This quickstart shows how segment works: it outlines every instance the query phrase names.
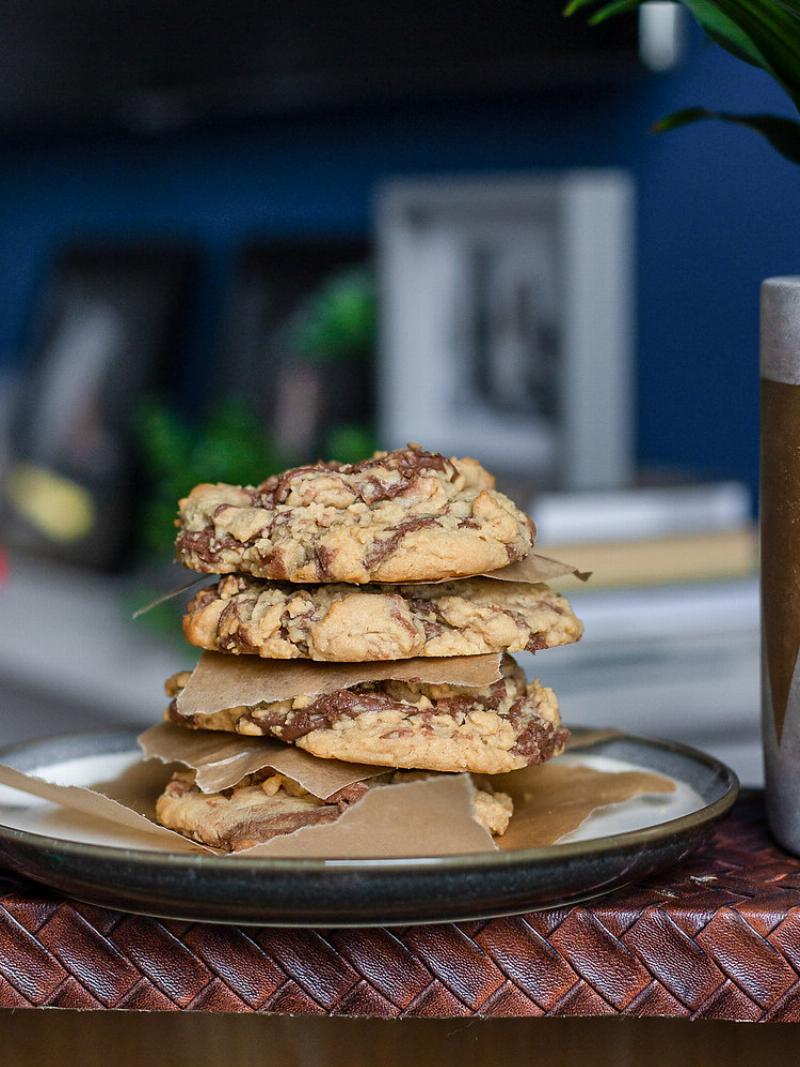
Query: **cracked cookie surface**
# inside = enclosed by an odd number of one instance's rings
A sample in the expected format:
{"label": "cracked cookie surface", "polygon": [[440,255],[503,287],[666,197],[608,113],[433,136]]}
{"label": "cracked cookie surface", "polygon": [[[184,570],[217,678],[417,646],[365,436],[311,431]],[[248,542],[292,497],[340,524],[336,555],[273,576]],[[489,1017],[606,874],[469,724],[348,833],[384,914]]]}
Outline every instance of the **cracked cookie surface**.
{"label": "cracked cookie surface", "polygon": [[339,582],[362,584],[369,582],[432,581],[496,570],[527,555],[533,546],[534,525],[506,496],[494,489],[494,478],[474,459],[450,459],[412,445],[353,465],[321,463],[292,469],[255,487],[200,484],[179,502],[177,560],[201,573],[244,573],[259,577],[302,583]]}
{"label": "cracked cookie surface", "polygon": [[497,774],[544,762],[563,751],[569,734],[561,725],[556,695],[537,680],[527,684],[524,673],[510,655],[503,658],[501,679],[485,689],[393,681],[373,682],[318,695],[227,709],[208,715],[181,716],[175,699],[188,678],[187,672],[173,676],[166,684],[167,694],[173,697],[164,718],[188,728],[229,731],[252,736],[269,736],[298,746],[316,756],[388,767]]}
{"label": "cracked cookie surface", "polygon": [[[197,842],[226,851],[239,851],[307,826],[333,822],[352,804],[381,781],[376,779],[347,786],[325,801],[321,801],[284,776],[266,770],[248,776],[234,787],[219,793],[202,793],[194,783],[194,771],[180,771],[175,773],[156,802],[156,818],[159,823]],[[507,794],[493,792],[489,787],[478,785],[474,797],[474,817],[494,836],[505,832],[513,810],[513,803]]]}
{"label": "cracked cookie surface", "polygon": [[264,581],[233,574],[198,592],[188,604],[182,627],[189,643],[203,649],[275,659],[309,659],[332,662],[370,662],[420,657],[445,657],[496,652],[536,651],[578,641],[583,628],[566,599],[543,584],[512,583],[482,577],[442,583],[354,588],[345,584],[298,586]]}

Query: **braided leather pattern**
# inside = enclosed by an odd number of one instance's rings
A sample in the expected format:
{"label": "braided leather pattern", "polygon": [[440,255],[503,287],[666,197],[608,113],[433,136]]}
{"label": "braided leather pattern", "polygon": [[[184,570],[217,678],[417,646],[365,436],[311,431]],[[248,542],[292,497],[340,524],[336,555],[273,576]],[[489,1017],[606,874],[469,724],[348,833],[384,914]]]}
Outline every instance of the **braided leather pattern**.
{"label": "braided leather pattern", "polygon": [[751,795],[743,800],[709,846],[676,869],[592,903],[497,920],[396,929],[304,930],[224,927],[131,916],[65,900],[33,885],[0,875],[0,1007],[58,1006],[67,1008],[230,1011],[349,1016],[420,1017],[625,1015],[741,1020],[800,1021],[800,862],[779,850],[766,835],[760,798]]}

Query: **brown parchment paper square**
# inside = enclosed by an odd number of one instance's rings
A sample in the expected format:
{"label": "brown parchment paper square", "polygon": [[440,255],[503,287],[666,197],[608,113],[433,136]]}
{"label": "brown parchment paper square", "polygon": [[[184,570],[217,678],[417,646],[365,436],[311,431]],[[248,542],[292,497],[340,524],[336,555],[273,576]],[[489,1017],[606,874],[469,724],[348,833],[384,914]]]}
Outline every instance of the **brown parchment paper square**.
{"label": "brown parchment paper square", "polygon": [[171,776],[172,768],[154,760],[134,764],[116,778],[88,787],[57,784],[0,764],[0,783],[42,798],[86,817],[88,824],[99,818],[120,828],[120,848],[146,839],[148,847],[169,851],[202,852],[230,857],[290,856],[312,858],[411,857],[494,851],[496,847],[490,835],[474,818],[472,804],[474,787],[468,775],[434,775],[424,779],[377,786],[330,824],[306,827],[237,853],[223,853],[199,844],[153,822],[155,800]]}
{"label": "brown parchment paper square", "polygon": [[[416,583],[409,582],[397,583],[379,583],[384,585],[401,584],[441,584],[445,582],[458,581],[468,577],[486,577],[502,581],[524,582],[532,584],[543,583],[570,573],[582,581],[587,581],[592,572],[583,572],[572,565],[535,553],[530,553],[526,558],[493,572],[476,573],[456,579],[448,578],[434,582]],[[211,584],[209,579],[218,580],[222,575],[198,574],[187,582],[154,599],[135,611],[131,617],[135,620],[162,604],[192,589],[202,583]]]}
{"label": "brown parchment paper square", "polygon": [[166,764],[179,763],[196,771],[196,785],[204,792],[218,792],[234,786],[245,776],[268,767],[298,783],[311,794],[324,800],[348,785],[387,773],[388,768],[320,759],[300,749],[272,739],[259,737],[249,738],[220,731],[191,730],[171,723],[160,723],[139,735],[138,741],[146,759],[157,759]]}
{"label": "brown parchment paper square", "polygon": [[594,812],[606,807],[620,804],[640,796],[675,792],[675,781],[656,773],[637,770],[607,772],[571,762],[555,760],[543,765],[492,777],[492,784],[495,789],[508,793],[514,802],[514,814],[507,831],[498,841],[499,847],[506,850],[546,846],[554,843],[580,827]]}
{"label": "brown parchment paper square", "polygon": [[363,682],[393,680],[483,688],[500,679],[501,653],[443,658],[423,658],[375,663],[325,663],[303,660],[272,660],[213,652],[203,652],[186,685],[177,697],[176,706],[179,714],[186,716],[209,714],[233,707],[246,707],[304,696],[313,696],[355,686]]}
{"label": "brown parchment paper square", "polygon": [[591,577],[591,572],[582,571],[570,564],[542,555],[531,553],[522,560],[517,561],[497,571],[487,573],[481,576],[503,581],[514,582],[524,582],[534,584],[545,582],[570,574],[585,582]]}
{"label": "brown parchment paper square", "polygon": [[591,577],[591,572],[581,571],[573,565],[535,553],[531,553],[526,557],[492,572],[480,572],[456,578],[446,578],[434,581],[414,582],[380,583],[385,585],[436,584],[461,581],[467,578],[483,577],[501,581],[534,584],[546,582],[570,574],[585,582]]}

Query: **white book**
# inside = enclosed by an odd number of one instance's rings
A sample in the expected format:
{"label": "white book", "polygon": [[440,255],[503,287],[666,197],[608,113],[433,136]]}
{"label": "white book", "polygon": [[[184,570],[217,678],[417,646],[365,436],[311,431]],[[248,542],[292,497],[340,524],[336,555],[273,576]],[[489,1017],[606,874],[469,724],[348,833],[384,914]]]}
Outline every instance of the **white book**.
{"label": "white book", "polygon": [[629,541],[699,533],[728,532],[740,529],[751,521],[751,494],[745,485],[735,481],[681,486],[636,488],[622,490],[545,493],[535,498],[530,509],[536,524],[538,543],[563,543]]}

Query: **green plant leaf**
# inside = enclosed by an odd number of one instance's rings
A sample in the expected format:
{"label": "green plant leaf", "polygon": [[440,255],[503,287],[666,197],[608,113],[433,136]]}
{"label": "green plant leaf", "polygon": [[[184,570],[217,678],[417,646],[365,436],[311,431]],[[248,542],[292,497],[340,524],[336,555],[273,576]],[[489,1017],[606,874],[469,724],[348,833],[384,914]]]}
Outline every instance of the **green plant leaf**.
{"label": "green plant leaf", "polygon": [[570,1],[563,10],[563,15],[566,17],[570,17],[582,9],[595,5],[599,0],[570,0]]}
{"label": "green plant leaf", "polygon": [[710,39],[738,58],[749,64],[765,69],[766,60],[752,37],[730,12],[725,12],[715,0],[681,0]]}
{"label": "green plant leaf", "polygon": [[377,443],[374,433],[370,427],[357,424],[343,424],[333,427],[329,433],[326,443],[326,455],[336,458],[340,463],[356,463],[368,458],[377,450]]}
{"label": "green plant leaf", "polygon": [[613,0],[589,18],[590,25],[597,25],[609,18],[635,10],[642,5],[643,0]]}
{"label": "green plant leaf", "polygon": [[718,117],[717,113],[701,107],[691,107],[676,111],[653,123],[651,127],[651,132],[662,133],[699,121]]}
{"label": "green plant leaf", "polygon": [[368,359],[374,349],[377,325],[377,299],[375,282],[370,270],[360,268],[347,270],[333,276],[299,308],[290,335],[293,343],[299,353],[311,362],[333,362],[351,359]]}
{"label": "green plant leaf", "polygon": [[707,10],[702,18],[693,10],[700,2],[705,9],[711,6],[719,11],[737,26],[739,30],[752,44],[760,58],[757,63],[777,81],[791,97],[796,106],[800,107],[800,24],[795,7],[776,4],[774,0],[716,0],[712,6],[708,0],[683,0],[709,34],[713,36],[706,24]]}
{"label": "green plant leaf", "polygon": [[[789,96],[800,111],[800,0],[680,0],[711,39],[736,57],[767,72]],[[714,119],[746,127],[760,133],[782,156],[800,165],[800,124],[792,119],[767,114],[741,115],[695,107],[675,112],[656,123],[652,129],[659,133],[698,121]],[[589,21],[593,24],[636,9],[644,0],[572,0],[565,9],[566,16],[602,3]]]}
{"label": "green plant leaf", "polygon": [[230,398],[219,403],[204,422],[188,422],[167,405],[151,400],[141,406],[137,414],[136,423],[147,492],[142,509],[139,533],[141,543],[153,556],[166,559],[172,554],[176,501],[201,481],[218,481],[236,484],[255,484],[286,465],[254,411],[244,400]]}
{"label": "green plant leaf", "polygon": [[[783,0],[783,4],[776,5],[775,0],[680,0],[711,39],[736,57],[771,74],[793,98],[800,93],[800,50],[800,24],[794,26],[800,10],[795,0]],[[613,0],[604,3],[589,20],[593,26],[610,18],[633,11],[647,0]],[[571,0],[563,14],[569,15],[598,4],[599,0]]]}
{"label": "green plant leaf", "polygon": [[741,115],[695,107],[675,112],[658,121],[653,127],[654,132],[666,132],[694,122],[713,119],[749,128],[762,136],[784,157],[794,163],[800,164],[800,121],[767,114]]}

